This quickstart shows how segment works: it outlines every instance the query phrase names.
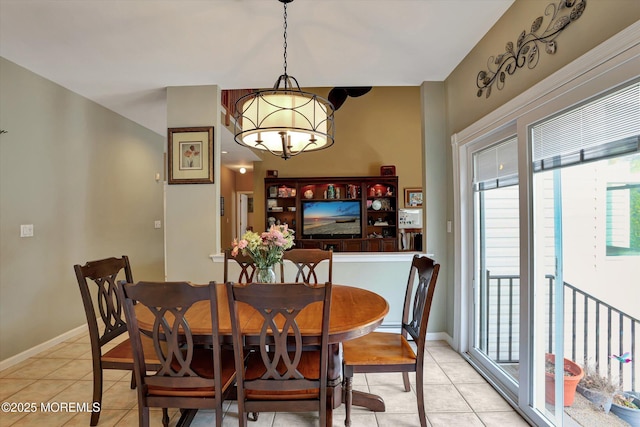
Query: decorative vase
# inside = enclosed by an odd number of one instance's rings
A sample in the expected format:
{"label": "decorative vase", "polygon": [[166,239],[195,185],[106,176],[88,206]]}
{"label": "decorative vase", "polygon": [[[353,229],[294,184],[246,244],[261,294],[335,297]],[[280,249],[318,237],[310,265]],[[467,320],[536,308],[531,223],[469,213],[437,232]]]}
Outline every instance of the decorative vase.
{"label": "decorative vase", "polygon": [[[640,427],[640,409],[631,408],[629,407],[623,406],[615,402],[615,399],[611,407],[611,411],[620,418],[627,422],[630,425],[634,427]],[[636,406],[640,406],[640,392],[625,391],[623,394],[628,397],[633,397],[632,401]]]}
{"label": "decorative vase", "polygon": [[256,271],[256,282],[261,283],[276,283],[276,275],[274,270],[274,266],[261,267],[258,267]]}
{"label": "decorative vase", "polygon": [[[565,358],[564,361],[564,371],[569,373],[572,375],[564,375],[564,406],[571,406],[573,403],[577,386],[584,375],[584,371],[581,366],[570,360]],[[555,375],[551,372],[545,372],[545,402],[554,405],[555,403]],[[545,354],[545,361],[555,364],[555,354]]]}

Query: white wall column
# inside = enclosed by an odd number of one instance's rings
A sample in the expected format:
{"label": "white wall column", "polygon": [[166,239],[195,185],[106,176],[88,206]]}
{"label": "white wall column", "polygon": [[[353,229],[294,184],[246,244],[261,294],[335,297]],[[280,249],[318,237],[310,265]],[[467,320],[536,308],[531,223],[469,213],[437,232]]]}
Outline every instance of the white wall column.
{"label": "white wall column", "polygon": [[214,276],[214,270],[209,257],[212,253],[220,253],[220,159],[221,101],[220,90],[217,85],[204,86],[174,87],[167,88],[167,127],[189,127],[214,126],[214,184],[167,185],[165,195],[165,272],[166,280],[174,281],[185,280],[197,283],[207,283],[211,280],[220,280]]}

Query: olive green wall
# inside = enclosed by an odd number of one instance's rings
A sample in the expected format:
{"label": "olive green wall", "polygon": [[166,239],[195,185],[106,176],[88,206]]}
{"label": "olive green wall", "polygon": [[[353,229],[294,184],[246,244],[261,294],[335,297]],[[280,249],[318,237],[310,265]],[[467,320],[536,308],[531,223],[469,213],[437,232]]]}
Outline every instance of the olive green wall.
{"label": "olive green wall", "polygon": [[[163,137],[11,62],[0,57],[0,127],[9,131],[0,137],[0,361],[46,342],[87,323],[72,265],[107,257],[129,255],[135,279],[162,280],[164,276],[163,229],[154,229],[154,221],[163,219],[163,182],[154,180],[157,172],[162,178],[164,143]],[[34,237],[19,238],[20,224],[34,224]]]}
{"label": "olive green wall", "polygon": [[[640,19],[640,0],[588,0],[583,15],[575,21],[569,24],[556,39],[557,51],[552,55],[544,52],[544,45],[540,45],[540,57],[537,65],[533,70],[525,67],[519,69],[512,75],[507,75],[504,89],[498,90],[494,87],[489,98],[477,96],[476,76],[480,70],[487,70],[488,57],[504,53],[505,45],[510,41],[516,44],[518,37],[522,31],[530,31],[533,21],[539,16],[544,16],[545,8],[553,1],[549,0],[517,0],[446,79],[448,106],[449,133],[452,134],[460,131],[590,50],[612,36]],[[549,19],[545,17],[543,24],[544,29]]]}
{"label": "olive green wall", "polygon": [[[277,169],[280,177],[335,176],[375,176],[380,174],[380,165],[395,165],[399,180],[400,194],[404,194],[402,189],[406,187],[422,187],[422,152],[420,87],[375,87],[368,93],[360,97],[350,98],[335,112],[335,144],[328,149],[302,154],[287,161],[267,153],[261,153],[262,162],[254,162],[254,193],[256,222],[260,222],[259,218],[264,218],[264,179],[267,170]],[[330,88],[311,88],[304,89],[325,97],[328,93]]]}

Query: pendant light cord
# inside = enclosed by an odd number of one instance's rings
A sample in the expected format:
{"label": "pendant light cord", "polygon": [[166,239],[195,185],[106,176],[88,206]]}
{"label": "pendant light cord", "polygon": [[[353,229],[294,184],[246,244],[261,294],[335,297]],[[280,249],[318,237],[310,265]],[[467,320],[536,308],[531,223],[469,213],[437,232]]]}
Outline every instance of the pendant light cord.
{"label": "pendant light cord", "polygon": [[283,25],[284,31],[283,35],[284,39],[283,48],[284,46],[284,76],[287,77],[287,4],[285,1],[284,6],[284,23]]}

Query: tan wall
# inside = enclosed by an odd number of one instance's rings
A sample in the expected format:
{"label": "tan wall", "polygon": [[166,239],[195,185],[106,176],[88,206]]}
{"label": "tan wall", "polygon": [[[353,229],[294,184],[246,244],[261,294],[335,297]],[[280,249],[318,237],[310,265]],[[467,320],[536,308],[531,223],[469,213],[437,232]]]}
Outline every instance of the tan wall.
{"label": "tan wall", "polygon": [[248,171],[244,174],[236,173],[236,182],[235,191],[253,191],[254,181],[254,173]]}
{"label": "tan wall", "polygon": [[[422,187],[422,151],[420,87],[375,87],[368,93],[358,98],[349,98],[335,114],[335,124],[336,130],[334,146],[317,152],[305,153],[286,161],[270,154],[261,154],[263,161],[254,163],[254,191],[256,227],[264,223],[264,179],[267,170],[277,169],[280,177],[333,176],[360,176],[379,175],[381,165],[395,165],[399,181],[400,192],[405,187]],[[311,88],[307,90],[326,97],[328,93],[329,88]]]}
{"label": "tan wall", "polygon": [[221,227],[221,250],[227,248],[235,235],[236,219],[236,212],[235,189],[237,185],[237,177],[241,175],[223,166],[221,168],[220,194],[224,199],[224,215],[221,215],[220,219]]}
{"label": "tan wall", "polygon": [[[518,37],[523,30],[529,31],[534,20],[539,16],[544,16],[544,11],[551,0],[516,0],[501,18],[447,78],[446,83],[448,106],[449,129],[451,134],[458,132],[582,55],[620,31],[640,19],[640,0],[588,0],[583,15],[577,20],[571,23],[556,39],[557,51],[552,55],[546,53],[542,44],[538,65],[533,70],[525,66],[506,78],[505,87],[501,90],[493,88],[490,97],[477,97],[476,77],[479,71],[486,70],[487,58],[503,53],[506,43],[510,41],[515,45]],[[543,27],[547,23],[549,18],[544,18]]]}
{"label": "tan wall", "polygon": [[[163,219],[163,182],[155,182],[155,174],[163,171],[164,138],[96,104],[0,57],[0,124],[9,132],[0,137],[0,361],[8,358],[82,325],[86,320],[73,268],[74,264],[112,256],[129,255],[135,279],[160,280],[164,279],[163,229],[154,229],[154,221]],[[34,238],[19,238],[20,224],[34,224]]]}

